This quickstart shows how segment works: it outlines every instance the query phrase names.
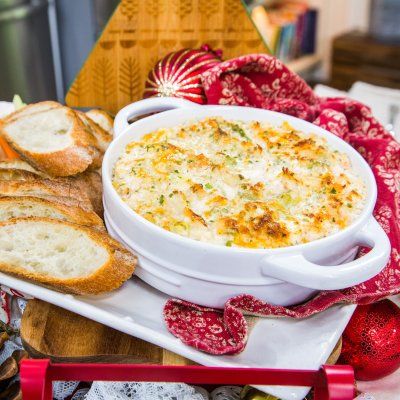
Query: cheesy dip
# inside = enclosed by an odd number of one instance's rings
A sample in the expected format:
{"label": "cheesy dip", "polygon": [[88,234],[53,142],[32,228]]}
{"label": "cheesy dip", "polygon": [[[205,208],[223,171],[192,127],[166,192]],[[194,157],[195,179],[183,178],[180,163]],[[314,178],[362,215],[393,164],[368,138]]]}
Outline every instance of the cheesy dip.
{"label": "cheesy dip", "polygon": [[181,126],[155,131],[146,135],[139,141],[130,143],[116,163],[113,172],[113,184],[120,197],[137,213],[151,222],[167,230],[186,237],[215,244],[253,248],[272,248],[294,245],[311,241],[334,233],[349,225],[360,213],[364,206],[365,188],[363,181],[353,172],[349,159],[345,154],[330,149],[325,140],[317,135],[296,131],[288,123],[275,127],[263,122],[245,122],[213,117]]}

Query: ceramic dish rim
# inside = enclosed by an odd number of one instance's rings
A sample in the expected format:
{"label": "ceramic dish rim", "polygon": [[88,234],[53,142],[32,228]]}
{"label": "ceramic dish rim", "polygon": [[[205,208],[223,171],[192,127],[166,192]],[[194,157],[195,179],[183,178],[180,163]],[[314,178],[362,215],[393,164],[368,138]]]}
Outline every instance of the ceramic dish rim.
{"label": "ceramic dish rim", "polygon": [[[103,191],[112,197],[127,215],[144,225],[158,236],[164,236],[169,240],[201,250],[212,249],[216,251],[235,253],[256,253],[261,254],[272,253],[276,254],[289,251],[304,251],[334,242],[362,228],[372,214],[377,199],[377,186],[372,170],[360,153],[342,139],[325,129],[304,120],[285,114],[273,111],[250,107],[210,105],[201,106],[201,108],[215,109],[217,117],[219,109],[231,109],[232,119],[236,119],[233,112],[237,109],[249,111],[265,112],[266,116],[273,115],[285,122],[295,121],[308,126],[314,130],[313,134],[329,138],[329,146],[333,142],[344,148],[343,152],[351,159],[357,159],[360,167],[365,171],[367,179],[362,178],[366,188],[365,204],[362,211],[351,224],[337,232],[321,238],[305,243],[274,248],[262,248],[230,247],[189,238],[167,230],[149,221],[133,210],[123,201],[112,184],[112,177],[109,171],[111,163],[110,159],[114,154],[114,150],[125,137],[133,133],[139,128],[145,128],[146,123],[156,120],[175,113],[183,113],[197,109],[199,106],[191,108],[167,110],[144,118],[134,122],[112,141],[104,156],[102,167]],[[197,118],[189,115],[186,120],[200,120],[207,117]],[[185,122],[177,123],[179,126]],[[131,142],[136,140],[132,138]],[[348,153],[352,154],[351,158]]]}

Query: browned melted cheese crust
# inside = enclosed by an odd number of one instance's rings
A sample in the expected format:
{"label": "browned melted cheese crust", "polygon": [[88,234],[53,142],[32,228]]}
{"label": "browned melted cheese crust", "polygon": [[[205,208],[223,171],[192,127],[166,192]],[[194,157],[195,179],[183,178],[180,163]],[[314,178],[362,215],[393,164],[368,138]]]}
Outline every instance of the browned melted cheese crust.
{"label": "browned melted cheese crust", "polygon": [[134,211],[153,223],[167,230],[193,239],[221,245],[254,248],[273,248],[304,243],[335,233],[350,224],[360,213],[364,206],[365,184],[353,171],[347,156],[330,148],[323,138],[294,130],[289,124],[285,123],[280,127],[273,127],[267,123],[231,121],[216,117],[181,126],[158,130],[146,135],[138,142],[130,143],[114,166],[113,184],[119,195]]}

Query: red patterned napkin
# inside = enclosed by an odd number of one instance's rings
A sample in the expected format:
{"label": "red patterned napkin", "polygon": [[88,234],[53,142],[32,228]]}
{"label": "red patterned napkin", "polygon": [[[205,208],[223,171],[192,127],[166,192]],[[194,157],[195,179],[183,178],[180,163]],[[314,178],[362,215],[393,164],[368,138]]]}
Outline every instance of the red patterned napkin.
{"label": "red patterned napkin", "polygon": [[248,327],[244,315],[250,315],[262,317],[273,316],[285,316],[295,318],[303,318],[322,311],[339,302],[363,304],[375,301],[400,292],[400,145],[376,120],[368,107],[356,101],[345,98],[321,98],[315,95],[312,90],[302,79],[273,57],[265,55],[249,55],[220,63],[203,74],[202,79],[206,96],[209,104],[237,105],[258,107],[285,113],[311,122],[328,130],[345,140],[361,153],[370,165],[375,175],[378,187],[378,198],[374,213],[376,218],[389,236],[392,247],[391,258],[388,264],[380,274],[366,282],[350,288],[342,290],[320,292],[316,297],[303,304],[290,307],[275,306],[264,302],[245,294],[237,296],[227,301],[224,310],[217,310],[199,306],[175,299],[171,299],[165,304],[164,317],[169,331],[188,345],[212,354],[236,354],[245,348],[248,336]]}

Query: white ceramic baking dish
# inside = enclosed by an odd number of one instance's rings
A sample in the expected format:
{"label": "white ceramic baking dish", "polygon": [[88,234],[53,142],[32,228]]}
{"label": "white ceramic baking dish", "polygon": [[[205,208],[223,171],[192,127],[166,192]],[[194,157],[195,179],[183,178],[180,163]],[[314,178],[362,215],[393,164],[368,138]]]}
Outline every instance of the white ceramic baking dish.
{"label": "white ceramic baking dish", "polygon": [[[170,295],[199,304],[214,307],[222,307],[227,299],[235,295],[247,293],[274,304],[291,305],[304,301],[319,290],[342,289],[365,281],[380,272],[388,261],[390,250],[390,243],[385,233],[372,215],[377,195],[376,183],[371,170],[363,158],[347,143],[325,130],[305,121],[284,114],[247,107],[225,106],[200,106],[182,99],[168,98],[151,98],[128,105],[117,114],[115,121],[115,137],[104,157],[102,170],[104,190],[105,221],[111,235],[136,252],[139,258],[138,276],[154,287]],[[325,137],[331,147],[347,154],[356,172],[364,179],[367,189],[367,198],[364,210],[354,223],[341,231],[330,236],[301,245],[272,249],[252,249],[228,247],[192,240],[167,231],[151,223],[130,209],[118,195],[112,185],[112,173],[114,164],[128,143],[139,139],[145,134],[162,127],[170,127],[210,116],[219,116],[230,119],[267,121],[276,126],[287,120],[296,129]],[[368,245],[372,251],[352,262],[358,245]],[[128,121],[137,116],[160,112],[139,120],[129,125]]]}

